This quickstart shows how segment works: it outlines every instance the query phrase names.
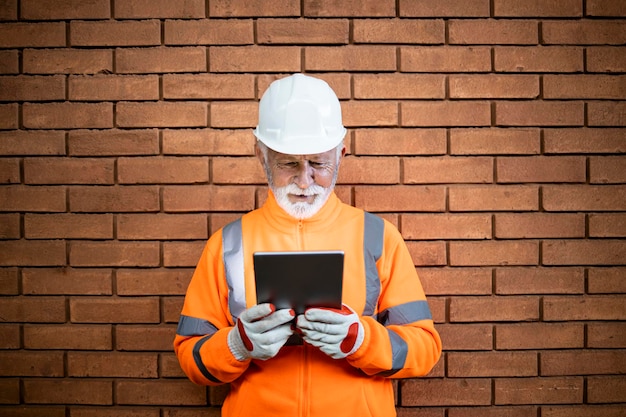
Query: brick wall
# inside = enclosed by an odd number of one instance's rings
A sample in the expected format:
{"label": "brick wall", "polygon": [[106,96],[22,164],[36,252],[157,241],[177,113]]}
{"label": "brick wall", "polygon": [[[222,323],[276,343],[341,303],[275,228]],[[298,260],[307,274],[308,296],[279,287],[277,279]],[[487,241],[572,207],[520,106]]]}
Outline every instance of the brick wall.
{"label": "brick wall", "polygon": [[397,382],[398,409],[400,417],[618,417],[626,414],[626,4],[621,0],[520,1],[516,0],[223,0],[0,0],[0,414],[4,416],[139,417],[217,416],[226,388],[208,389],[191,385],[180,371],[171,346],[185,289],[205,240],[214,230],[263,202],[266,191],[263,173],[253,155],[257,100],[273,79],[292,72],[310,72],[328,81],[342,99],[349,152],[336,190],[344,201],[380,214],[397,225],[406,239],[428,295],[444,344],[444,356],[428,378]]}

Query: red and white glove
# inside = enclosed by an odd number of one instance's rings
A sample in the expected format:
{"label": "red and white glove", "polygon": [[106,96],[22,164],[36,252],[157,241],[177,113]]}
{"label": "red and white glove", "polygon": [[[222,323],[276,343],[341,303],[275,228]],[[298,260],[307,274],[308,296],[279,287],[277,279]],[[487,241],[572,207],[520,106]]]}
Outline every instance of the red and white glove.
{"label": "red and white glove", "polygon": [[228,335],[228,347],[237,360],[242,361],[249,359],[267,360],[275,356],[293,333],[291,322],[296,314],[290,309],[276,310],[274,305],[266,303],[253,306],[243,312],[238,319],[236,324],[230,331]]}
{"label": "red and white glove", "polygon": [[297,327],[301,332],[304,341],[319,348],[323,352],[335,359],[339,359],[344,358],[354,353],[361,345],[364,339],[364,329],[359,317],[350,307],[343,305],[341,310],[324,308],[310,308],[297,318]]}

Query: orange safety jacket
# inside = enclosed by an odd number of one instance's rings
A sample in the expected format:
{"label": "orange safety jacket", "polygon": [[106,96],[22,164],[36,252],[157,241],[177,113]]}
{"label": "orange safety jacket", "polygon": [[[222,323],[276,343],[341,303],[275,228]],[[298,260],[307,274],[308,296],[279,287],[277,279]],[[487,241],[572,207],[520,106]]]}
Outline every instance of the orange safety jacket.
{"label": "orange safety jacket", "polygon": [[[222,409],[224,417],[325,417],[337,415],[388,417],[396,415],[391,378],[405,378],[426,375],[441,356],[441,340],[434,327],[427,301],[408,250],[398,230],[386,220],[343,203],[333,193],[321,210],[309,219],[296,220],[280,208],[270,191],[268,199],[262,207],[247,214],[216,232],[207,242],[188,288],[173,347],[183,370],[193,382],[203,385],[232,384]],[[341,250],[345,251],[343,302],[360,314],[365,333],[364,341],[355,353],[344,359],[333,359],[309,344],[285,345],[275,357],[265,361],[257,360],[238,361],[229,350],[227,336],[241,313],[256,303],[252,253],[259,251],[281,251],[286,250]]]}

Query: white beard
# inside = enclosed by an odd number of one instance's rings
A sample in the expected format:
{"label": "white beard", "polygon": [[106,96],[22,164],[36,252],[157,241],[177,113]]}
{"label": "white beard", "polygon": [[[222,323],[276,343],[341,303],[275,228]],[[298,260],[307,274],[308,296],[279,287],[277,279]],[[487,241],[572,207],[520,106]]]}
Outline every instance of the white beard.
{"label": "white beard", "polygon": [[[306,219],[311,217],[316,214],[327,201],[333,189],[333,186],[327,188],[314,184],[305,189],[301,189],[297,185],[293,183],[283,187],[278,187],[270,186],[279,206],[295,219]],[[292,203],[289,199],[289,194],[298,195],[314,196],[313,203],[301,202]]]}

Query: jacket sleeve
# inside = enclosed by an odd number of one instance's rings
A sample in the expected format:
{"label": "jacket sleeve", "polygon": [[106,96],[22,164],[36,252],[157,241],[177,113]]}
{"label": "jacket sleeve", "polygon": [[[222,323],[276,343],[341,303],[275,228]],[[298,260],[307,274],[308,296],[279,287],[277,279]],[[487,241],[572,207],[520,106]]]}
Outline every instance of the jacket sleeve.
{"label": "jacket sleeve", "polygon": [[383,250],[377,264],[381,285],[377,317],[360,317],[365,330],[365,337],[361,347],[347,359],[353,365],[369,375],[376,375],[397,378],[406,378],[427,375],[441,357],[442,344],[438,333],[435,328],[427,301],[408,249],[398,230],[385,220]]}
{"label": "jacket sleeve", "polygon": [[224,277],[224,269],[221,253],[221,232],[217,232],[207,243],[195,270],[187,290],[181,315],[174,341],[174,349],[182,369],[191,381],[200,385],[217,385],[233,381],[248,368],[250,361],[239,362],[231,353],[227,343],[228,332],[232,329],[233,321],[228,308],[228,286]]}

